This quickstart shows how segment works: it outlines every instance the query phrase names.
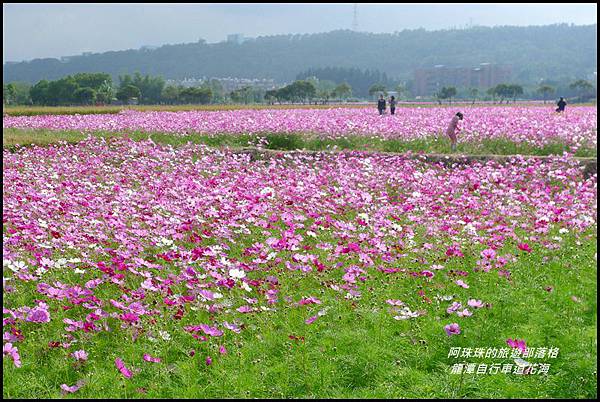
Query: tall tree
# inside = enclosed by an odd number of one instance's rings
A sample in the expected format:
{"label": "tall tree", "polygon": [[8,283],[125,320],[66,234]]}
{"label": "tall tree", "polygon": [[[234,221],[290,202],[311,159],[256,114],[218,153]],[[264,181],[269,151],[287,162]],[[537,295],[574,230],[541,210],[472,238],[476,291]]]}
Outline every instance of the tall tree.
{"label": "tall tree", "polygon": [[590,97],[592,91],[593,91],[594,87],[591,83],[585,80],[581,79],[579,79],[569,85],[569,89],[570,88],[577,91],[580,100],[584,100]]}
{"label": "tall tree", "polygon": [[546,104],[547,98],[549,94],[551,94],[555,93],[555,88],[551,86],[546,84],[541,84],[537,90],[537,92],[541,94],[543,97],[544,104]]}

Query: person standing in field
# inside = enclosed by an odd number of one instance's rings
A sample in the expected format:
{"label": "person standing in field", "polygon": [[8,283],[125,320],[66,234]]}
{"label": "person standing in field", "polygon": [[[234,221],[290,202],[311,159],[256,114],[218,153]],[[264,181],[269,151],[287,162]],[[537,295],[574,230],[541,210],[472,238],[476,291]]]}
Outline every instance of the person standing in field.
{"label": "person standing in field", "polygon": [[456,134],[461,130],[458,126],[458,124],[459,120],[463,120],[463,115],[461,112],[457,112],[455,116],[454,115],[447,129],[446,133],[449,137],[451,141],[451,148],[452,152],[456,152],[456,146],[457,138]]}
{"label": "person standing in field", "polygon": [[560,97],[560,99],[557,104],[558,108],[557,107],[556,112],[565,112],[566,102],[563,97]]}
{"label": "person standing in field", "polygon": [[395,113],[396,103],[395,96],[391,96],[390,103],[390,111],[391,115],[394,115]]}
{"label": "person standing in field", "polygon": [[386,107],[386,102],[383,95],[380,95],[380,99],[378,101],[377,107],[380,115],[383,115],[385,111]]}

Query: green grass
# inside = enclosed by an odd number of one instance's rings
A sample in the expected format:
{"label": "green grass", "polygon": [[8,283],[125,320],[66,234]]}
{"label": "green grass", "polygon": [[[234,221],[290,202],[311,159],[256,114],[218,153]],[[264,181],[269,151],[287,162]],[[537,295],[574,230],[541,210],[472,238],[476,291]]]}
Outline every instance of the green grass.
{"label": "green grass", "polygon": [[[137,141],[150,138],[157,143],[178,146],[189,142],[216,147],[244,148],[259,143],[259,139],[267,139],[266,148],[276,150],[292,150],[301,149],[313,151],[332,150],[350,150],[396,152],[403,153],[409,151],[415,152],[451,154],[449,140],[433,138],[407,141],[374,139],[366,136],[348,136],[336,139],[324,139],[312,133],[294,133],[290,134],[274,133],[248,134],[234,135],[230,134],[210,135],[196,133],[182,136],[159,132],[151,133],[135,131],[126,134],[132,139]],[[564,144],[554,143],[538,148],[526,143],[517,144],[511,141],[502,139],[495,139],[472,143],[458,143],[457,152],[462,154],[523,155],[534,155],[541,156],[561,154],[570,148]],[[24,146],[34,144],[44,146],[62,141],[69,143],[76,143],[86,138],[88,134],[78,131],[55,131],[43,129],[30,130],[9,128],[3,128],[3,148],[14,151],[17,144]],[[596,147],[582,147],[575,152],[576,157],[597,157]],[[122,133],[99,131],[90,133],[95,136],[107,138],[124,136]]]}
{"label": "green grass", "polygon": [[[472,272],[481,246],[464,250],[465,258],[445,261],[446,268],[430,280],[369,270],[368,281],[359,285],[363,296],[354,304],[335,291],[321,285],[324,281],[341,277],[342,271],[338,269],[320,274],[280,270],[281,297],[290,296],[295,300],[311,294],[324,301],[322,306],[291,307],[280,301],[276,306],[278,310],[243,317],[247,327],[239,336],[226,331],[222,341],[230,353],[220,357],[213,344],[199,343],[181,329],[184,325],[208,322],[208,312],[187,310],[183,320],[159,322],[159,327],[146,324],[146,328],[167,330],[172,336],[172,340],[153,343],[143,336],[133,343],[126,330],[120,330],[115,320],[109,321],[113,331],[90,336],[78,333],[79,342],[70,351],[84,348],[89,354],[89,361],[80,368],[75,368],[63,349],[49,349],[47,344],[64,331],[63,317],[73,317],[72,311],[52,310],[52,323],[36,326],[36,333],[23,324],[26,340],[17,344],[24,366],[16,369],[9,358],[3,360],[3,398],[55,398],[60,396],[60,383],[71,385],[83,378],[87,384],[72,396],[85,398],[101,397],[226,398],[402,398],[406,397],[465,398],[597,398],[597,305],[596,234],[594,230],[577,246],[574,234],[562,235],[564,244],[560,250],[537,249],[511,265],[512,283],[492,272]],[[505,347],[506,338],[524,338],[530,347],[560,347],[558,359],[534,360],[551,364],[548,375],[453,375],[448,368],[459,360],[447,357],[450,347]],[[423,305],[415,290],[420,286],[432,300],[436,294],[456,294],[462,303],[471,296],[492,304],[492,308],[478,309],[470,318],[439,318],[449,303],[426,305],[429,314],[409,321],[395,321],[387,310],[386,298],[401,299],[414,309]],[[18,294],[11,294],[9,308],[32,303],[34,283],[18,284]],[[448,274],[451,269],[468,270],[470,290],[458,288]],[[129,381],[119,374],[114,365],[116,356],[122,357],[130,369],[143,369]],[[447,337],[442,327],[449,322],[460,322],[462,335]],[[324,306],[329,308],[328,313],[310,326],[303,321]],[[55,274],[57,280],[74,284],[78,275],[66,270]],[[253,234],[231,251],[233,258],[258,238]],[[162,363],[154,364],[141,361],[144,352],[164,359]],[[511,359],[466,359],[475,363],[507,363]],[[422,270],[422,265],[407,259],[404,268]],[[116,298],[120,293],[114,286],[105,296]],[[291,341],[288,335],[305,336],[305,342]],[[210,353],[214,364],[208,368],[203,361]],[[518,252],[515,248],[508,247],[501,252]],[[195,357],[187,356],[190,349],[196,349]],[[545,291],[544,286],[553,286],[554,292]],[[258,277],[262,273],[254,271],[249,276]]]}

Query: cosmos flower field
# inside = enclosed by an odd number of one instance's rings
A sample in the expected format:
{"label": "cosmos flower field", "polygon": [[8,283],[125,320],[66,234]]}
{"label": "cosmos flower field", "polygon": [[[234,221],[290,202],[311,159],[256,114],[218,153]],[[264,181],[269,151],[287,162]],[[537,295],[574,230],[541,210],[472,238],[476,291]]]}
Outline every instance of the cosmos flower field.
{"label": "cosmos flower field", "polygon": [[[493,162],[446,166],[400,155],[363,155],[359,152],[281,155],[265,160],[251,160],[249,155],[189,143],[176,147],[125,138],[90,138],[79,143],[28,147],[3,152],[3,397],[509,397],[596,397],[596,295],[597,175],[585,175],[579,162],[567,153],[544,161],[515,156],[506,164]],[[92,130],[226,133],[259,132],[318,132],[325,136],[359,135],[420,137],[444,130],[452,109],[399,109],[399,116],[380,117],[358,109],[152,113],[130,112],[114,115],[4,117],[4,127]],[[596,145],[596,108],[576,107],[563,116],[548,113],[546,108],[470,108],[471,118],[462,129],[463,139],[494,136],[541,144],[557,140],[575,147]],[[497,349],[508,355],[451,355],[452,348]],[[485,372],[452,373],[452,367],[459,362],[486,364]],[[490,371],[492,364],[512,365],[508,372]],[[539,349],[555,350],[557,355],[540,354]]]}
{"label": "cosmos flower field", "polygon": [[[175,112],[144,112],[129,110],[116,114],[11,116],[4,116],[3,127],[8,128],[95,131],[128,131],[165,132],[180,135],[195,133],[214,135],[230,134],[287,133],[307,133],[316,134],[323,138],[338,138],[356,135],[380,139],[393,139],[412,140],[444,135],[449,121],[458,109],[452,108],[399,108],[394,116],[379,116],[370,108],[304,109],[201,111]],[[575,150],[581,147],[597,148],[597,110],[594,106],[569,107],[568,113],[558,114],[548,107],[470,107],[465,110],[465,120],[461,123],[460,142],[476,142],[485,139],[504,139],[517,143],[525,142],[541,147],[552,142],[566,143]]]}

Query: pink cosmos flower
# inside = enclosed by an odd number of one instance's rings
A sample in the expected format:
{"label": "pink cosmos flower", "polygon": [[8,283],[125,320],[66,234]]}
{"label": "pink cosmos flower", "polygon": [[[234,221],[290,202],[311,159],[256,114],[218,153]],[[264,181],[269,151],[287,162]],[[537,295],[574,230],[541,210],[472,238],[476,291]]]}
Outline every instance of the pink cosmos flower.
{"label": "pink cosmos flower", "polygon": [[467,304],[471,307],[476,308],[480,308],[484,306],[484,304],[481,300],[469,299],[468,303]]}
{"label": "pink cosmos flower", "polygon": [[457,335],[461,333],[459,324],[455,323],[453,323],[445,326],[444,329],[446,333],[448,336]]}
{"label": "pink cosmos flower", "polygon": [[205,324],[200,324],[198,327],[206,334],[212,336],[219,337],[223,335],[222,331],[215,327],[211,327]]}
{"label": "pink cosmos flower", "polygon": [[466,289],[470,286],[463,281],[459,279],[460,280],[455,281],[455,282],[457,285],[462,287]]}
{"label": "pink cosmos flower", "polygon": [[148,362],[160,363],[161,361],[161,359],[159,358],[153,357],[150,355],[145,353],[143,356],[143,359]]}
{"label": "pink cosmos flower", "polygon": [[317,315],[310,317],[306,320],[305,319],[305,323],[309,325],[313,323],[319,316]]}
{"label": "pink cosmos flower", "polygon": [[448,310],[446,310],[448,314],[451,314],[455,312],[462,307],[462,304],[458,302],[453,302],[451,306],[446,309]]}
{"label": "pink cosmos flower", "polygon": [[210,301],[214,300],[214,296],[213,292],[203,289],[202,288],[199,292],[199,293],[205,300],[209,300]]}
{"label": "pink cosmos flower", "polygon": [[468,309],[464,309],[464,310],[456,312],[457,316],[462,317],[467,317],[472,316],[472,314]]}
{"label": "pink cosmos flower", "polygon": [[63,390],[63,394],[72,393],[73,393],[80,389],[83,384],[83,381],[78,381],[75,385],[71,386],[67,386],[66,384],[61,384],[60,388]]}
{"label": "pink cosmos flower", "polygon": [[207,356],[206,361],[205,361],[207,366],[210,366],[212,363],[212,358],[209,356]]}
{"label": "pink cosmos flower", "polygon": [[73,352],[72,355],[76,360],[81,361],[85,361],[89,358],[88,357],[87,353],[83,350],[80,350]]}
{"label": "pink cosmos flower", "polygon": [[298,304],[300,305],[317,304],[321,304],[322,302],[318,299],[314,297],[311,296],[311,297],[301,299]]}
{"label": "pink cosmos flower", "polygon": [[12,343],[6,343],[3,348],[3,355],[6,356],[6,355],[10,356],[13,360],[14,365],[19,368],[21,367],[20,355],[19,355],[17,347],[13,347]]}
{"label": "pink cosmos flower", "polygon": [[495,250],[491,249],[486,249],[481,252],[481,257],[487,260],[491,260],[495,258],[496,257],[496,253]]}
{"label": "pink cosmos flower", "polygon": [[224,345],[220,345],[219,350],[220,353],[222,354],[226,354],[228,353],[227,350]]}
{"label": "pink cosmos flower", "polygon": [[50,321],[50,316],[47,310],[42,308],[37,307],[33,309],[32,309],[27,317],[26,321],[38,323],[46,323]]}
{"label": "pink cosmos flower", "polygon": [[233,323],[224,322],[223,325],[226,328],[236,333],[240,333],[241,331],[240,327],[237,324]]}
{"label": "pink cosmos flower", "polygon": [[131,378],[132,376],[132,374],[130,370],[126,368],[122,359],[118,358],[115,359],[115,364],[118,369],[122,374],[123,376],[127,378]]}

